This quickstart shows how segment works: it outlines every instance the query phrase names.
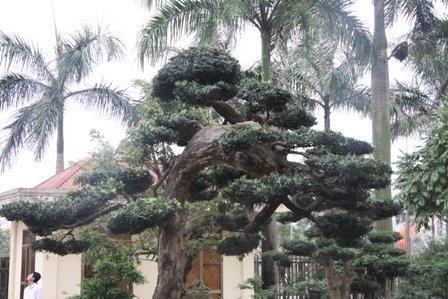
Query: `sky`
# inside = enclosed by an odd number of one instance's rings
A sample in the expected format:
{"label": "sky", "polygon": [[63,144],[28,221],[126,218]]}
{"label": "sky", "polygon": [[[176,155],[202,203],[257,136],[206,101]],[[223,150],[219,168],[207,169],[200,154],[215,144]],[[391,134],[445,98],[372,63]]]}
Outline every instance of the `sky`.
{"label": "sky", "polygon": [[[150,80],[158,68],[145,66],[144,72],[137,64],[136,42],[139,30],[150,19],[150,13],[142,4],[142,0],[79,0],[75,1],[59,0],[6,0],[0,0],[0,31],[10,34],[17,34],[29,41],[33,41],[52,58],[55,36],[54,32],[55,24],[61,35],[73,33],[83,24],[95,25],[99,24],[118,37],[126,45],[127,51],[126,59],[118,63],[103,64],[88,80],[93,84],[100,81],[109,82],[120,88],[129,88],[131,94],[137,96],[137,91],[132,88],[132,81],[136,79]],[[95,129],[104,135],[104,139],[116,146],[125,135],[125,128],[116,120],[98,116],[94,111],[87,111],[73,104],[67,104],[65,118],[65,145],[66,167],[70,163],[86,157],[94,150],[95,144],[91,142],[89,135],[90,130]],[[0,175],[0,193],[16,188],[31,188],[55,174],[55,141],[52,140],[44,158],[39,162],[34,161],[32,153],[26,149],[21,150],[16,161],[10,169]],[[370,120],[345,112],[332,114],[332,129],[339,131],[348,136],[371,142],[371,127]],[[259,59],[259,38],[255,32],[247,32],[240,40],[234,54],[245,69]],[[369,0],[360,0],[356,10],[366,23],[370,23],[373,16],[372,8]],[[397,62],[391,61],[390,68],[391,78],[402,73],[401,67]],[[402,142],[393,145],[394,157],[398,152],[407,150],[407,142]],[[7,125],[10,113],[0,112],[0,127]],[[318,122],[322,125],[322,118],[318,118]],[[0,74],[5,70],[0,67]],[[388,41],[394,41],[391,36]],[[52,2],[54,5],[54,19]]]}

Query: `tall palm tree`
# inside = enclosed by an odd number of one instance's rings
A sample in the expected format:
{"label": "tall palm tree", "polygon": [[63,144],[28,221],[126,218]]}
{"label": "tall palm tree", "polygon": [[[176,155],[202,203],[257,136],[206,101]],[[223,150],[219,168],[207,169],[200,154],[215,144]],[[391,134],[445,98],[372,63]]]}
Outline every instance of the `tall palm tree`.
{"label": "tall palm tree", "polygon": [[299,46],[286,52],[277,63],[282,66],[277,76],[282,85],[298,94],[304,94],[308,95],[311,101],[311,107],[320,107],[324,113],[324,131],[330,131],[330,116],[333,109],[343,109],[361,112],[364,115],[368,114],[370,95],[370,89],[358,83],[360,79],[365,73],[367,66],[359,63],[351,51],[350,47],[341,46],[338,40],[329,35],[321,34],[316,34],[312,45],[308,47]]}
{"label": "tall palm tree", "polygon": [[[374,21],[373,44],[372,60],[371,81],[371,95],[372,143],[374,150],[373,155],[375,159],[391,163],[391,141],[390,118],[390,100],[389,77],[387,46],[385,4],[386,0],[374,0]],[[379,199],[383,200],[393,198],[390,186],[381,190],[375,191],[375,196]],[[392,219],[387,219],[377,223],[377,230],[392,231]]]}
{"label": "tall palm tree", "polygon": [[16,35],[9,35],[0,31],[0,61],[6,68],[8,72],[0,77],[0,111],[20,107],[15,113],[12,122],[2,129],[8,134],[3,142],[0,157],[0,163],[2,171],[11,164],[20,149],[25,147],[34,149],[35,160],[41,159],[44,154],[52,135],[56,132],[57,151],[56,166],[57,173],[64,169],[64,114],[67,100],[71,100],[80,104],[89,109],[96,109],[101,112],[128,121],[133,114],[134,109],[128,96],[125,91],[114,88],[109,84],[101,83],[85,88],[81,87],[83,82],[91,73],[95,65],[105,59],[109,61],[123,57],[123,45],[117,38],[98,27],[95,30],[88,26],[83,26],[81,30],[71,35],[67,38],[61,38],[58,34],[56,40],[54,58],[47,58],[39,48]]}
{"label": "tall palm tree", "polygon": [[313,29],[320,27],[325,29],[341,39],[350,42],[355,53],[360,57],[367,57],[370,52],[370,43],[369,34],[358,19],[352,14],[351,9],[352,0],[316,0],[312,1],[304,0],[295,1],[291,0],[173,0],[169,1],[155,0],[146,0],[148,7],[158,9],[148,23],[143,29],[139,41],[139,53],[140,61],[143,65],[145,59],[156,61],[177,41],[186,36],[194,35],[197,42],[208,44],[218,38],[221,29],[236,34],[243,32],[247,24],[259,31],[261,39],[261,51],[262,77],[264,81],[270,81],[271,54],[275,47],[286,46],[290,40],[305,42],[313,33]]}
{"label": "tall palm tree", "polygon": [[[436,19],[434,8],[435,2],[448,4],[448,0],[434,1],[426,0],[418,1],[396,0],[374,0],[374,25],[371,80],[371,88],[372,92],[371,103],[372,127],[372,142],[375,149],[374,154],[374,158],[391,163],[391,150],[390,101],[391,97],[389,84],[388,49],[386,30],[388,26],[392,25],[399,15],[403,16],[409,20],[414,25],[414,32],[421,32],[426,35],[429,33],[434,26]],[[390,187],[376,192],[377,199],[385,199],[393,197]],[[392,220],[390,219],[378,223],[378,229],[383,230],[392,230]]]}

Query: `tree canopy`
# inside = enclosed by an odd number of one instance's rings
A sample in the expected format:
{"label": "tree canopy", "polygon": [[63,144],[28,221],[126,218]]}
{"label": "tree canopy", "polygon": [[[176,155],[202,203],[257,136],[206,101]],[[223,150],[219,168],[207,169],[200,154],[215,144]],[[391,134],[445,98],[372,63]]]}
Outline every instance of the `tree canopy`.
{"label": "tree canopy", "polygon": [[[130,129],[120,148],[109,156],[99,155],[86,164],[85,172],[77,179],[80,187],[57,201],[40,203],[20,202],[2,206],[0,214],[10,220],[21,220],[35,233],[44,236],[39,250],[53,251],[59,247],[60,253],[84,251],[89,242],[76,239],[75,228],[89,224],[104,216],[105,225],[110,232],[138,234],[150,228],[157,230],[158,252],[158,282],[153,298],[178,299],[182,293],[188,255],[207,246],[223,254],[240,256],[252,251],[260,241],[259,230],[268,223],[276,210],[282,205],[290,211],[286,216],[289,221],[311,218],[330,211],[355,215],[369,214],[372,219],[390,216],[390,199],[380,202],[371,202],[370,191],[388,185],[391,170],[388,164],[370,158],[373,149],[368,143],[345,137],[336,131],[321,132],[310,129],[315,123],[314,117],[300,108],[299,100],[288,92],[270,83],[244,79],[239,63],[223,49],[193,47],[183,51],[169,61],[153,79],[150,85],[144,84],[146,101],[141,110],[137,124]],[[65,238],[53,239],[59,229],[68,230]],[[183,146],[181,153],[175,154],[171,145]]]}

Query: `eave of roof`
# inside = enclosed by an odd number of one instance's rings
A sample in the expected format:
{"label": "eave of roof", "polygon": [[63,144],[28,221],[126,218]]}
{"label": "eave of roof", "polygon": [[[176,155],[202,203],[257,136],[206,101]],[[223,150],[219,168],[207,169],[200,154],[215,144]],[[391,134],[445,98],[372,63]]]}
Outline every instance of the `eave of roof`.
{"label": "eave of roof", "polygon": [[80,174],[81,170],[81,166],[77,163],[76,163],[57,174],[49,178],[43,182],[34,187],[36,189],[56,189],[69,190],[74,189],[74,177]]}

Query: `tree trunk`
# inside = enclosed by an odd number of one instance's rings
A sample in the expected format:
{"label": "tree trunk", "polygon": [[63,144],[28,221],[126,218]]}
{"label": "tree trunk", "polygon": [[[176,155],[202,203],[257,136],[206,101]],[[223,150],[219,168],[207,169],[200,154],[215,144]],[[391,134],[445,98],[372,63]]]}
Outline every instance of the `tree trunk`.
{"label": "tree trunk", "polygon": [[406,211],[405,214],[405,246],[406,254],[409,258],[412,254],[412,248],[410,228],[410,218],[409,211]]}
{"label": "tree trunk", "polygon": [[326,98],[324,100],[324,130],[325,132],[329,132],[331,128],[330,125],[330,121],[331,109],[327,95]]}
{"label": "tree trunk", "polygon": [[[264,147],[255,147],[241,155],[229,156],[218,149],[216,140],[221,136],[236,127],[256,127],[260,126],[252,121],[231,126],[218,125],[200,130],[190,141],[183,151],[181,155],[177,156],[169,174],[166,179],[165,190],[166,200],[175,200],[179,202],[183,202],[189,190],[192,179],[196,173],[209,166],[224,163],[245,171],[254,176],[261,176],[275,169],[285,168],[288,162],[283,157]],[[182,295],[185,258],[184,229],[184,219],[180,210],[176,216],[159,228],[160,232],[158,239],[158,271],[157,286],[152,299],[179,299]],[[252,221],[265,223],[270,213],[264,217],[259,217],[263,210]],[[259,225],[249,226],[255,231],[259,230]],[[279,203],[274,203],[271,208],[273,212]],[[266,204],[265,208],[270,206]]]}
{"label": "tree trunk", "polygon": [[57,174],[63,171],[65,167],[64,164],[64,140],[63,127],[64,119],[63,121],[63,116],[62,114],[58,116],[57,131],[57,141],[56,139],[57,145],[56,168],[56,174]]}
{"label": "tree trunk", "polygon": [[158,241],[158,270],[157,285],[152,298],[155,299],[177,299],[181,298],[183,291],[184,255],[185,255],[183,235],[183,224],[179,215],[175,215],[177,216],[160,227],[160,233]]}
{"label": "tree trunk", "polygon": [[[374,149],[373,155],[375,159],[391,163],[391,144],[390,121],[390,105],[389,100],[390,96],[389,85],[389,75],[387,53],[387,40],[385,30],[385,23],[384,4],[385,0],[374,0],[374,25],[373,42],[372,65],[371,82],[372,96],[371,100],[372,128],[372,141]],[[375,191],[375,199],[380,200],[391,199],[392,197],[390,185],[382,190]],[[392,231],[392,218],[376,222],[377,229],[381,231]]]}
{"label": "tree trunk", "polygon": [[262,82],[266,82],[270,81],[270,71],[271,65],[270,61],[271,51],[271,44],[270,46],[271,40],[270,33],[266,32],[262,32],[261,35],[262,49],[262,57],[261,61],[262,65]]}
{"label": "tree trunk", "polygon": [[351,285],[354,280],[356,276],[355,277],[356,274],[352,271],[351,267],[352,263],[352,260],[347,260],[343,262],[343,273],[342,284],[341,288],[342,298],[346,299],[350,299],[351,289]]}
{"label": "tree trunk", "polygon": [[[263,288],[265,289],[275,285],[280,282],[279,281],[278,269],[274,261],[270,258],[262,257],[262,274]],[[264,239],[262,242],[262,252],[266,252],[272,250],[276,250],[278,246],[277,234],[278,230],[277,222],[275,220],[271,220],[267,225],[263,227],[262,232]]]}
{"label": "tree trunk", "polygon": [[[269,82],[271,79],[270,75],[271,67],[271,36],[270,32],[263,32],[263,30],[261,34],[262,50],[262,82]],[[270,258],[262,257],[262,274],[263,288],[268,288],[277,284],[279,280],[278,270],[274,261]],[[278,228],[277,223],[273,220],[271,220],[268,225],[264,226],[262,233],[265,238],[262,243],[262,252],[266,252],[270,250],[276,250],[278,246],[277,241]]]}
{"label": "tree trunk", "polygon": [[332,299],[342,299],[341,294],[341,292],[339,288],[339,281],[334,262],[333,260],[328,260],[327,262],[321,263],[324,269],[325,276],[327,281],[329,293],[329,297]]}

